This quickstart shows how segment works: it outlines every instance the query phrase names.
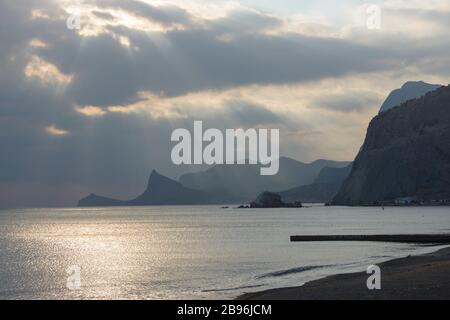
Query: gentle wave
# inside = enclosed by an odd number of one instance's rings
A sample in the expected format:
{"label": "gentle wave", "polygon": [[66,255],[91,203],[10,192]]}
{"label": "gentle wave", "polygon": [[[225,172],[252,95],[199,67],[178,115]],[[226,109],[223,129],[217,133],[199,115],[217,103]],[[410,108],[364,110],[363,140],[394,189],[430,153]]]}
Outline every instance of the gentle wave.
{"label": "gentle wave", "polygon": [[287,275],[309,271],[317,269],[330,268],[343,267],[356,265],[360,264],[357,262],[353,262],[351,263],[334,264],[322,265],[314,265],[298,267],[267,273],[256,277],[256,279],[260,279],[274,277],[279,277]]}
{"label": "gentle wave", "polygon": [[314,265],[310,266],[305,266],[293,268],[290,269],[277,271],[264,274],[256,277],[258,279],[268,278],[273,277],[278,277],[296,273],[299,273],[312,270],[336,266],[334,265]]}
{"label": "gentle wave", "polygon": [[243,289],[247,289],[256,288],[264,286],[265,285],[248,285],[250,286],[245,286],[232,288],[216,289],[212,289],[202,290],[202,292],[219,292],[234,291]]}

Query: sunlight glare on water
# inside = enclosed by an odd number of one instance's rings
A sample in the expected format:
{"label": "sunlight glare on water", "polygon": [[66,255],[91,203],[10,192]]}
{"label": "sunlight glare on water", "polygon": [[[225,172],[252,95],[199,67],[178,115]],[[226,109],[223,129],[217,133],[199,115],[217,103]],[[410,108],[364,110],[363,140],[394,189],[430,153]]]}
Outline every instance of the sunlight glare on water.
{"label": "sunlight glare on water", "polygon": [[[450,216],[447,208],[388,208],[384,211],[378,208],[340,208],[316,206],[302,209],[263,209],[253,210],[221,209],[216,206],[177,206],[171,207],[137,207],[125,208],[0,210],[0,298],[7,299],[27,298],[32,299],[127,299],[232,298],[242,293],[284,286],[300,285],[307,281],[331,274],[363,270],[370,264],[392,258],[432,250],[404,244],[374,243],[289,243],[289,236],[295,234],[443,233],[450,230]],[[66,269],[71,266],[79,266],[81,270],[81,290],[69,290],[66,285],[69,275]]]}

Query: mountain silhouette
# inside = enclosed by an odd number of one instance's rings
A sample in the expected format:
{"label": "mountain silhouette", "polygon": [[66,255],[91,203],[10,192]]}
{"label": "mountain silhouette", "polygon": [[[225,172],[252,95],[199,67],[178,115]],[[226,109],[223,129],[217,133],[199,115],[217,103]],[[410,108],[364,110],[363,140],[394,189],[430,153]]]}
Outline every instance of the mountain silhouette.
{"label": "mountain silhouette", "polygon": [[78,202],[78,207],[99,207],[120,206],[125,206],[127,205],[127,201],[118,200],[101,196],[99,196],[95,194],[90,194],[90,195],[82,199]]}
{"label": "mountain silhouette", "polygon": [[422,81],[410,81],[405,83],[402,87],[391,92],[381,107],[379,113],[380,114],[389,110],[409,100],[415,99],[425,95],[427,93],[435,90],[443,86],[441,85],[429,84]]}
{"label": "mountain silhouette", "polygon": [[209,202],[209,196],[204,192],[187,188],[180,183],[162,175],[153,170],[150,176],[147,188],[144,193],[135,199],[130,201],[130,205],[161,205],[170,204],[175,205],[180,204],[201,204]]}
{"label": "mountain silhouette", "polygon": [[277,175],[271,176],[260,176],[260,165],[217,165],[205,171],[194,173],[186,174],[180,177],[179,181],[185,186],[193,189],[202,190],[211,194],[215,200],[214,201],[220,203],[237,203],[250,201],[254,199],[261,193],[268,190],[275,192],[279,192],[303,185],[308,185],[314,182],[322,169],[326,167],[333,167],[340,168],[348,166],[350,162],[344,162],[325,160],[318,160],[311,163],[304,163],[285,157],[280,157],[280,169]]}
{"label": "mountain silhouette", "polygon": [[442,200],[450,199],[450,87],[446,86],[428,93],[424,96],[414,100],[410,100],[375,117],[371,122],[368,129],[364,144],[355,161],[350,176],[344,183],[332,203],[338,205],[372,205],[384,202],[392,202],[399,198],[413,198],[425,201]]}
{"label": "mountain silhouette", "polygon": [[143,194],[132,200],[124,201],[112,199],[92,194],[87,197],[80,200],[78,204],[79,207],[117,206],[134,206],[157,205],[184,205],[205,204],[210,202],[210,197],[207,193],[200,191],[187,188],[178,182],[164,176],[153,170],[149,178],[147,187]]}
{"label": "mountain silhouette", "polygon": [[293,202],[312,203],[326,203],[330,202],[339,190],[342,184],[349,175],[351,170],[352,165],[351,164],[346,167],[338,168],[326,167],[322,169],[319,175],[312,184],[309,185],[296,187],[279,193],[281,196],[283,201],[293,203]]}

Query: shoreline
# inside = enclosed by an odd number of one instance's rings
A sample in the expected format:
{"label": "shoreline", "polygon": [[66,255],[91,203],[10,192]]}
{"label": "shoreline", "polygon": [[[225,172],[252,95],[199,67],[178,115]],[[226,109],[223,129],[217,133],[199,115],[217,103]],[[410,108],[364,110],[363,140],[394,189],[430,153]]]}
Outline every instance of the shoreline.
{"label": "shoreline", "polygon": [[235,300],[410,300],[445,300],[450,299],[450,246],[433,252],[421,255],[398,258],[378,264],[381,270],[381,290],[367,290],[366,281],[370,275],[365,272],[332,275],[324,278],[308,282],[301,286],[280,288],[239,295]]}

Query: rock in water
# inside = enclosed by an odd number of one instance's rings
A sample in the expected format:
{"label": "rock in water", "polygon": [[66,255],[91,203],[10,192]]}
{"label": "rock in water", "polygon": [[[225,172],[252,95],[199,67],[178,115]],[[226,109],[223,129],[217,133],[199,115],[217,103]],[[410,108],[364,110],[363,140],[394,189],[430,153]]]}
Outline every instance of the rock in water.
{"label": "rock in water", "polygon": [[284,203],[281,199],[281,195],[276,193],[268,192],[263,192],[258,196],[256,200],[250,203],[250,208],[301,208],[302,206],[303,205],[299,202],[291,203]]}
{"label": "rock in water", "polygon": [[284,206],[284,204],[281,199],[281,197],[279,194],[268,192],[264,192],[258,196],[256,200],[249,205],[253,208],[279,208]]}

